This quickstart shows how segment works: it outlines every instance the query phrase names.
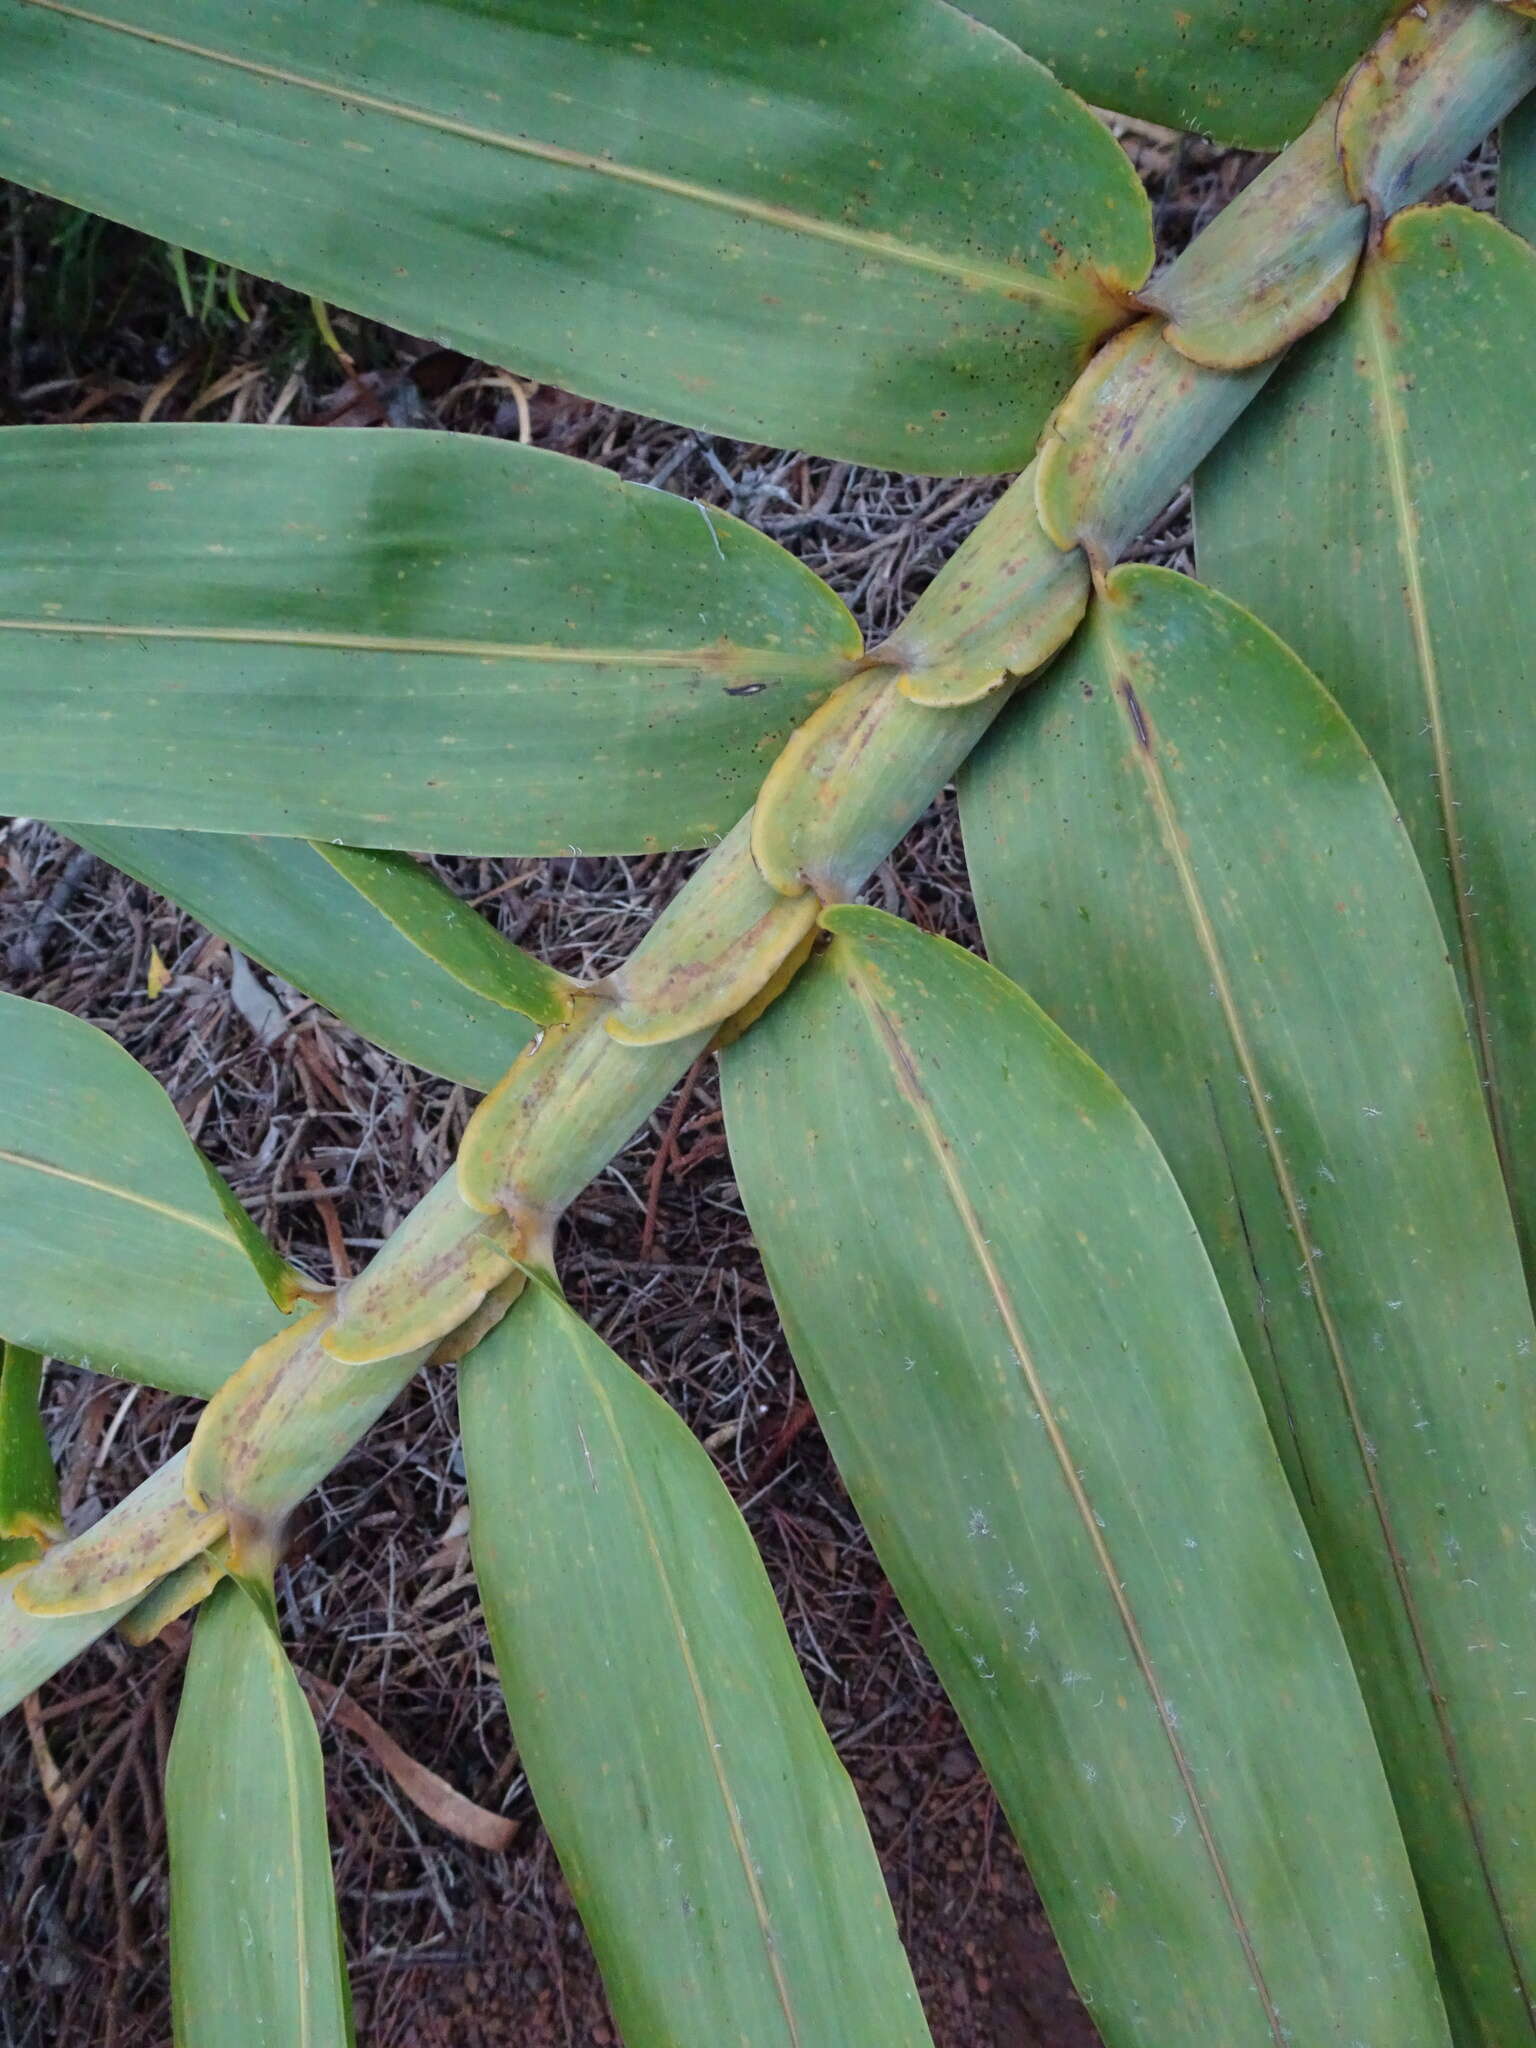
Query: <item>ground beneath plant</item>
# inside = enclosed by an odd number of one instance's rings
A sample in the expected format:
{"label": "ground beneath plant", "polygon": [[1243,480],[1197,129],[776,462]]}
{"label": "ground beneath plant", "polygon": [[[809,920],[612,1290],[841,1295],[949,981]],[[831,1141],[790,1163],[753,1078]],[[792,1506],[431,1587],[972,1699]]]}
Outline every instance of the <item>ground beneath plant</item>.
{"label": "ground beneath plant", "polygon": [[[681,1412],[710,1451],[759,1542],[814,1696],[863,1800],[938,2048],[1088,2048],[1098,2037],[1073,1993],[1020,1858],[969,1747],[881,1573],[820,1438],[777,1325],[726,1156],[712,1070],[703,1064],[575,1207],[562,1240],[562,1273],[576,1306]],[[317,1682],[338,1885],[362,2041],[374,2048],[564,2048],[617,2041],[591,1955],[533,1808],[502,1704],[464,1547],[464,1485],[450,1371],[423,1375],[306,1509],[279,1586],[282,1621],[295,1662]],[[437,427],[530,440],[747,518],[800,555],[844,595],[872,638],[891,627],[1002,487],[997,482],[900,478],[659,426],[340,315],[333,354],[305,300],[0,187],[0,424],[144,418],[286,420],[305,429]],[[0,986],[83,1015],[112,1033],[163,1083],[193,1133],[281,1249],[324,1281],[355,1271],[447,1165],[474,1102],[464,1091],[392,1060],[167,905],[32,820],[0,829]],[[156,2048],[169,2040],[162,1773],[186,1649],[184,1627],[144,1651],[105,1641],[0,1728],[0,2048]],[[616,965],[689,871],[688,856],[649,859],[439,862],[444,877],[505,932],[570,972],[597,975]],[[72,1523],[85,1526],[188,1437],[189,1403],[59,1367],[49,1380],[48,1417]],[[951,802],[942,800],[874,880],[871,900],[980,949]],[[1255,161],[1141,130],[1126,137],[1152,191],[1164,250],[1175,249],[1238,188]],[[353,1707],[466,1796],[518,1823],[506,1854],[472,1849],[411,1803],[356,1732]],[[1187,513],[1181,500],[1135,552],[1186,567]]]}

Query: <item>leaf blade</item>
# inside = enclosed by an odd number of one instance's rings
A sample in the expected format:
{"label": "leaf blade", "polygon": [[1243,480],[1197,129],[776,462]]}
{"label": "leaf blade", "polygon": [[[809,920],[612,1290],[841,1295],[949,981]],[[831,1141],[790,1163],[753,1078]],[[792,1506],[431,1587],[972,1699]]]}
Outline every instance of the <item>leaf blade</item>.
{"label": "leaf blade", "polygon": [[327,2048],[351,2041],[349,1998],[341,1955],[326,1828],[324,1774],[315,1722],[269,1617],[243,1585],[227,1578],[211,1593],[198,1616],[167,1767],[166,1808],[172,1879],[172,1991],[176,2038],[186,2048],[248,2048],[276,2039]]}
{"label": "leaf blade", "polygon": [[[295,0],[258,17],[225,0],[189,24],[169,0],[119,0],[99,12],[36,0],[13,13],[11,66],[0,88],[0,161],[9,176],[316,295],[571,389],[739,437],[942,471],[1019,467],[1050,404],[1151,262],[1145,210],[1133,178],[1082,109],[1014,47],[924,0],[767,0],[749,31],[733,10],[662,1],[633,38],[599,6],[460,11],[425,0],[394,0],[366,38],[351,38]],[[945,189],[959,156],[973,163],[962,220]],[[142,149],[174,170],[149,180],[129,168]],[[1018,193],[1031,195],[1024,232],[1013,217]]]}
{"label": "leaf blade", "polygon": [[38,1354],[7,1342],[0,1346],[0,1574],[16,1563],[31,1562],[41,1545],[63,1532],[58,1481],[40,1407],[43,1361]]}
{"label": "leaf blade", "polygon": [[282,1323],[263,1279],[213,1188],[210,1173],[160,1086],[105,1034],[61,1011],[0,994],[0,1267],[8,1324],[17,1341],[45,1354],[181,1392],[207,1395]]}
{"label": "leaf blade", "polygon": [[507,1008],[444,971],[336,868],[331,850],[301,840],[61,824],[58,829],[188,912],[381,1046],[423,1068],[483,1091],[495,1085],[532,1037],[532,1030]]}
{"label": "leaf blade", "polygon": [[[1009,1813],[1068,1961],[1108,2044],[1149,2037],[1269,2043],[1331,2025],[1439,2041],[1443,2028],[1400,1842],[1354,1682],[1224,1311],[1165,1166],[1119,1093],[992,968],[873,911],[830,911],[833,943],[726,1059],[727,1123],[739,1179],[801,1373],[873,1542]],[[1375,1945],[1354,1873],[1369,1867],[1393,1925],[1390,1948],[1407,1966],[1361,1966],[1361,1944]],[[1302,1814],[1314,1854],[1301,1858],[1289,1830]]]}
{"label": "leaf blade", "polygon": [[1507,120],[1501,130],[1497,204],[1499,217],[1515,232],[1529,242],[1536,242],[1536,95],[1525,101]]}
{"label": "leaf blade", "polygon": [[1149,9],[1137,0],[1089,0],[1089,4],[1062,7],[1049,0],[982,0],[974,11],[1046,63],[1068,84],[1092,102],[1247,148],[1278,149],[1302,130],[1320,102],[1396,11],[1379,0],[1330,0],[1308,8],[1304,23],[1288,0],[1191,0],[1174,14]]}
{"label": "leaf blade", "polygon": [[413,946],[466,989],[547,1029],[569,1016],[572,981],[511,944],[417,862],[398,852],[318,845],[315,850],[383,915]]}
{"label": "leaf blade", "polygon": [[861,643],[845,606],[801,564],[737,520],[551,453],[469,436],[223,426],[19,428],[0,444],[0,702],[13,740],[0,767],[0,800],[19,811],[97,824],[267,834],[425,851],[554,853],[649,850],[710,840],[733,825],[792,726],[838,682]]}
{"label": "leaf blade", "polygon": [[[1202,473],[1199,484],[1201,572],[1282,634],[1336,696],[1376,759],[1401,808],[1459,968],[1528,1269],[1536,1259],[1536,1095],[1526,1054],[1536,1027],[1536,845],[1529,829],[1525,768],[1536,749],[1536,724],[1522,653],[1536,631],[1536,605],[1522,547],[1536,425],[1520,358],[1521,338],[1536,319],[1536,254],[1491,220],[1448,207],[1415,209],[1393,220],[1336,323],[1308,342]],[[1481,364],[1476,380],[1457,369],[1467,352]],[[1323,518],[1302,517],[1305,504],[1327,508]]]}
{"label": "leaf blade", "polygon": [[811,1704],[755,1547],[705,1453],[678,1419],[547,1289],[537,1282],[466,1362],[459,1378],[475,1565],[524,1764],[598,1954],[617,2019],[634,2048],[701,2048],[727,2038],[780,2043],[841,2039],[921,2044],[929,2040],[856,1799]]}
{"label": "leaf blade", "polygon": [[1520,1981],[1535,1942],[1526,1790],[1536,1755],[1520,1699],[1536,1668],[1511,1614],[1523,1610],[1526,1554],[1506,1530],[1535,1482],[1520,1359],[1536,1345],[1507,1208],[1440,932],[1394,808],[1357,736],[1296,658],[1239,607],[1163,570],[1119,569],[1089,630],[966,777],[963,799],[967,846],[991,957],[1021,973],[1133,1097],[1177,1174],[1219,1278],[1351,1646],[1412,1852],[1453,2016],[1466,2039],[1511,2042],[1533,2037]]}

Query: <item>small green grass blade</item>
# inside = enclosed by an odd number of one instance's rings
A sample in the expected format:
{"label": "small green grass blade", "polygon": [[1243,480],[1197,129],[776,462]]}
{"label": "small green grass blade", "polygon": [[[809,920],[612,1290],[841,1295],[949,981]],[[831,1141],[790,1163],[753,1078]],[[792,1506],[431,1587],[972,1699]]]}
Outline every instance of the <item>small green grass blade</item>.
{"label": "small green grass blade", "polygon": [[58,1480],[40,1410],[43,1362],[39,1354],[6,1342],[0,1346],[0,1572],[35,1558],[43,1543],[62,1533]]}

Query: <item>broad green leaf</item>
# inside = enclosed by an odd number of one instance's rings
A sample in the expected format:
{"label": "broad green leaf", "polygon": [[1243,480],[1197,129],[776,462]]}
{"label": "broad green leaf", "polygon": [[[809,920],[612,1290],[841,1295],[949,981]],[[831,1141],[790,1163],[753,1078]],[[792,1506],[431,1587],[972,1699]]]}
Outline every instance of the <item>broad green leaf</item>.
{"label": "broad green leaf", "polygon": [[1281,633],[1336,696],[1378,762],[1411,834],[1457,964],[1528,1266],[1536,1267],[1536,821],[1530,798],[1536,727],[1529,649],[1536,643],[1536,578],[1531,575],[1532,504],[1536,502],[1536,386],[1529,372],[1530,337],[1536,329],[1536,253],[1495,222],[1449,206],[1411,211],[1391,221],[1337,321],[1301,347],[1199,477],[1200,572]]}
{"label": "broad green leaf", "polygon": [[39,1405],[43,1368],[42,1357],[15,1344],[0,1344],[0,1571],[35,1558],[42,1543],[56,1537],[62,1530],[58,1481]]}
{"label": "broad green leaf", "polygon": [[962,784],[966,845],[990,956],[1022,981],[1129,1093],[1171,1162],[1214,1264],[1355,1659],[1401,1814],[1460,2039],[1507,2047],[1536,2038],[1520,1985],[1536,1983],[1536,1650],[1528,1621],[1536,1582],[1535,1329],[1445,944],[1411,847],[1373,764],[1339,709],[1290,652],[1240,608],[1167,571],[1117,570],[1077,644],[986,745]]}
{"label": "broad green leaf", "polygon": [[1187,0],[1179,7],[1150,4],[1152,0],[968,0],[968,11],[990,23],[1051,67],[1062,80],[1096,104],[1248,148],[1278,149],[1302,130],[1325,97],[1401,6],[1396,0],[1230,0]]}
{"label": "broad green leaf", "polygon": [[159,1085],[115,1042],[83,1021],[51,1007],[0,994],[0,1291],[8,1331],[16,1341],[45,1354],[175,1391],[207,1396],[282,1324],[279,1313],[203,1159]]}
{"label": "broad green leaf", "polygon": [[556,454],[464,435],[219,426],[9,429],[0,442],[0,808],[104,824],[290,836],[418,850],[496,853],[633,852],[709,841],[734,824],[793,726],[842,678],[860,643],[845,606],[800,563],[738,520]]}
{"label": "broad green leaf", "polygon": [[1050,407],[1151,265],[1145,197],[1113,139],[1048,74],[1009,43],[935,0],[662,0],[637,13],[604,0],[380,0],[363,18],[294,0],[252,9],[234,0],[110,0],[101,10],[35,0],[7,8],[6,64],[0,78],[0,175],[534,377],[692,426],[908,470],[974,471],[1021,468]]}
{"label": "broad green leaf", "polygon": [[1506,122],[1501,132],[1498,178],[1498,212],[1508,226],[1531,242],[1536,242],[1536,95],[1525,102]]}
{"label": "broad green leaf", "polygon": [[[23,1606],[16,1595],[31,1575],[26,1563],[0,1573],[0,1714],[9,1711],[133,1609],[139,1596],[131,1592],[107,1608],[40,1615]],[[104,1531],[161,1524],[183,1498],[184,1452],[167,1461],[94,1527]]]}
{"label": "broad green leaf", "polygon": [[[406,876],[411,900],[398,911],[391,886],[397,870],[363,865],[402,858],[312,845],[304,841],[201,832],[168,832],[66,824],[59,829],[185,909],[374,1041],[419,1066],[483,1091],[495,1085],[533,1035],[533,1026],[499,1000],[472,986],[397,919],[416,907],[415,884]],[[505,942],[472,910],[411,861],[426,895],[422,909],[436,908],[438,932],[456,918],[480,927],[493,946],[512,954],[517,970],[529,969],[530,1002],[543,968]],[[356,886],[353,875],[372,874],[371,891]],[[348,871],[332,864],[338,853],[353,864]]]}
{"label": "broad green leaf", "polygon": [[758,1553],[708,1456],[679,1419],[545,1286],[536,1282],[462,1367],[459,1393],[470,1494],[472,1554],[520,1756],[597,1955],[628,2048],[771,2048],[897,2048],[930,2040],[856,1796],[810,1700]]}
{"label": "broad green leaf", "polygon": [[1285,2042],[1441,2043],[1445,2028],[1405,1854],[1355,1679],[1216,1283],[1167,1165],[1118,1090],[1000,973],[959,949],[867,908],[827,912],[833,942],[725,1059],[728,1132],[743,1195],[807,1390],[886,1571],[959,1712],[1016,1831],[1067,1961],[1108,2048],[1158,2041],[1190,2048],[1278,2048]]}
{"label": "broad green leaf", "polygon": [[277,1635],[275,1620],[244,1585],[228,1578],[207,1599],[197,1619],[166,1774],[166,1811],[171,1873],[171,1979],[176,2048],[341,2048],[352,2039],[349,1998],[340,1945],[327,1835],[324,1774],[315,1720]]}

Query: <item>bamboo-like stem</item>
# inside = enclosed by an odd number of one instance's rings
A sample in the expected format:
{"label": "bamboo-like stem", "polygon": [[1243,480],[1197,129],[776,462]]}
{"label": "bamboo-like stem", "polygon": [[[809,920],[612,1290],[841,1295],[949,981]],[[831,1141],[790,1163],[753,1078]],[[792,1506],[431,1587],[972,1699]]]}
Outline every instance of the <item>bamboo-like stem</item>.
{"label": "bamboo-like stem", "polygon": [[[720,1032],[788,979],[805,954],[821,902],[851,898],[957,769],[1023,677],[1045,663],[1072,632],[1088,599],[1087,565],[1100,574],[1221,438],[1290,344],[1333,311],[1382,215],[1423,196],[1536,82],[1536,23],[1495,0],[1436,0],[1392,24],[1306,131],[1147,292],[1148,316],[1113,339],[1089,364],[1044,433],[1039,457],[947,565],[900,630],[794,734],[749,813],[689,881],[626,966],[535,1042],[475,1112],[455,1166],[334,1302],[259,1351],[206,1406],[187,1461],[188,1502],[232,1543],[267,1541],[285,1513],[356,1442],[426,1359],[462,1355],[516,1296],[523,1264],[546,1265],[557,1218]],[[80,1573],[63,1544],[16,1583],[16,1604],[35,1614],[81,1609]],[[130,1547],[148,1536],[129,1501],[112,1518]],[[104,1569],[102,1609],[121,1599],[122,1578]],[[148,1481],[145,1508],[164,1504]]]}

